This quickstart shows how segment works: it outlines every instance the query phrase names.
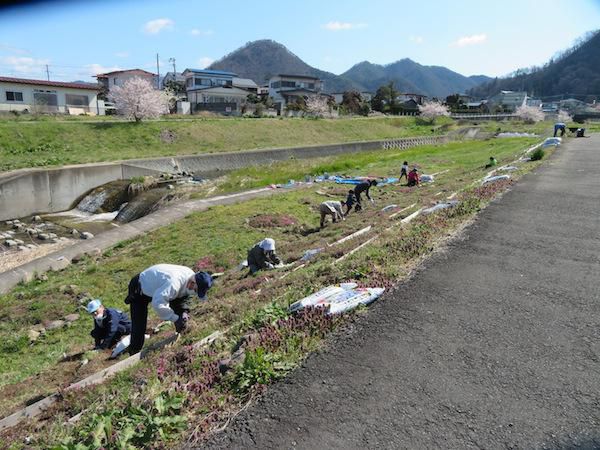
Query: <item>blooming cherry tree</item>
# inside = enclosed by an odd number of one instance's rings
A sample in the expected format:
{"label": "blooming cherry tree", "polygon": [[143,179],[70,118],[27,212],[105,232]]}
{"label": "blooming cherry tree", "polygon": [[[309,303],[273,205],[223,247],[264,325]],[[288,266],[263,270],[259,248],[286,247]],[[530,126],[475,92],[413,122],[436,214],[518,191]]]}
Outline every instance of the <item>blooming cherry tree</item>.
{"label": "blooming cherry tree", "polygon": [[139,77],[135,77],[124,82],[123,86],[116,86],[111,88],[109,95],[109,99],[114,102],[118,112],[129,119],[133,119],[138,122],[144,119],[158,118],[162,114],[167,113],[169,100],[167,96],[162,92],[153,88],[150,82]]}
{"label": "blooming cherry tree", "polygon": [[306,99],[306,110],[307,114],[317,117],[330,117],[331,115],[330,108],[326,97],[314,95],[310,96]]}
{"label": "blooming cherry tree", "polygon": [[418,105],[419,110],[422,118],[428,119],[433,123],[437,117],[448,116],[451,114],[447,106],[441,104],[440,102],[426,102],[422,105]]}
{"label": "blooming cherry tree", "polygon": [[561,110],[558,113],[558,121],[561,122],[565,123],[570,122],[572,121],[572,117],[567,111]]}
{"label": "blooming cherry tree", "polygon": [[545,117],[544,112],[540,109],[536,107],[528,106],[522,106],[518,107],[515,113],[517,117],[518,117],[522,120],[527,123],[534,123],[538,122],[543,121]]}

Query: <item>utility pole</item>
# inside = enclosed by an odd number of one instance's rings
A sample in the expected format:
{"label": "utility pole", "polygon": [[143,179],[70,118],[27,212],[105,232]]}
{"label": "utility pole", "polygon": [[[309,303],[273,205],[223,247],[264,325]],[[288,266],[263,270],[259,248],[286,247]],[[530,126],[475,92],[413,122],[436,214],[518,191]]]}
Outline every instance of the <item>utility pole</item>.
{"label": "utility pole", "polygon": [[45,65],[46,69],[47,77],[47,81],[50,81],[49,70],[49,68],[47,64]]}
{"label": "utility pole", "polygon": [[172,58],[169,58],[169,62],[172,62],[173,66],[173,70],[175,78],[176,81],[176,59],[174,57],[170,57]]}
{"label": "utility pole", "polygon": [[156,56],[157,72],[157,89],[160,89],[160,78],[159,61],[159,55],[157,52]]}

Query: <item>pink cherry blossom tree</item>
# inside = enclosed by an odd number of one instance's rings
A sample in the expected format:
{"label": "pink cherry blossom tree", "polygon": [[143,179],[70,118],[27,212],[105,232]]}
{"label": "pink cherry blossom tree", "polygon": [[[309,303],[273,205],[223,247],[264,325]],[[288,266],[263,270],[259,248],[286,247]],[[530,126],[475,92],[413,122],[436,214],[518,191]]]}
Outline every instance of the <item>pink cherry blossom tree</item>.
{"label": "pink cherry blossom tree", "polygon": [[322,117],[326,118],[331,117],[331,111],[326,97],[322,96],[313,95],[308,97],[305,102],[306,102],[306,114],[316,117]]}
{"label": "pink cherry blossom tree", "polygon": [[118,113],[137,122],[147,119],[158,118],[160,115],[168,112],[168,97],[161,91],[154,89],[150,82],[139,77],[134,77],[124,82],[123,86],[116,86],[111,88],[109,95],[109,99],[114,102]]}
{"label": "pink cherry blossom tree", "polygon": [[567,111],[563,110],[559,110],[558,115],[558,121],[561,122],[565,123],[573,121],[571,116]]}
{"label": "pink cherry blossom tree", "polygon": [[433,102],[426,102],[422,105],[418,105],[419,110],[421,118],[426,119],[433,123],[437,117],[449,116],[450,114],[448,107],[438,102],[431,101]]}
{"label": "pink cherry blossom tree", "polygon": [[517,108],[515,115],[526,123],[534,123],[539,122],[544,120],[545,116],[544,112],[538,107],[528,106],[524,105]]}

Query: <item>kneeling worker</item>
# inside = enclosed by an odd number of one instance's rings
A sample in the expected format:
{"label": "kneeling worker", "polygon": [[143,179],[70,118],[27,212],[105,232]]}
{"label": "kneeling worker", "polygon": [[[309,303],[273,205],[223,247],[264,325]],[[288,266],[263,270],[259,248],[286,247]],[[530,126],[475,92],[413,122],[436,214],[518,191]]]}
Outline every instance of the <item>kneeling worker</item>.
{"label": "kneeling worker", "polygon": [[345,202],[335,201],[326,201],[321,203],[319,207],[320,215],[320,227],[322,228],[324,225],[326,216],[331,214],[334,224],[338,219],[345,220],[344,215],[342,208]]}
{"label": "kneeling worker", "polygon": [[148,312],[148,304],[151,303],[153,308],[161,320],[174,322],[176,332],[181,334],[186,328],[189,317],[190,303],[189,296],[196,295],[202,300],[206,300],[206,294],[212,285],[213,281],[211,276],[205,272],[194,273],[192,269],[184,266],[168,264],[159,264],[150,267],[132,278],[129,284],[127,297],[124,302],[130,304],[132,326],[131,343],[129,349],[131,355],[139,352],[142,348],[144,343]]}
{"label": "kneeling worker", "polygon": [[267,269],[272,269],[278,266],[282,266],[282,262],[275,252],[275,241],[270,238],[265,238],[248,251],[247,261],[250,272],[252,274],[260,270]]}
{"label": "kneeling worker", "polygon": [[131,322],[127,314],[117,309],[104,307],[99,299],[94,299],[89,302],[87,306],[87,310],[94,318],[94,328],[91,334],[95,341],[95,350],[103,350],[111,348],[119,342],[123,337],[128,336],[131,332]]}

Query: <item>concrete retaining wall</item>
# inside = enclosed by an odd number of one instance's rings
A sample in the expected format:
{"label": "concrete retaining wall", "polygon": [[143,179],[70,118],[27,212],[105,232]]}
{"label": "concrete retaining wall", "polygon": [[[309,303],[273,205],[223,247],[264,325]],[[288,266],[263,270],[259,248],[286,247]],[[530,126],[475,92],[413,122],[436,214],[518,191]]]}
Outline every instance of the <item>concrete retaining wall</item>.
{"label": "concrete retaining wall", "polygon": [[126,179],[136,176],[151,175],[163,172],[192,171],[197,174],[212,177],[224,172],[254,165],[262,165],[277,161],[310,158],[381,149],[404,149],[422,145],[438,144],[448,140],[447,135],[436,137],[421,137],[301,147],[259,150],[149,159],[129,160],[121,162],[67,166],[55,169],[27,169],[15,171],[0,175],[0,220],[7,220],[42,213],[57,212],[70,209],[76,200],[95,187],[115,180]]}

